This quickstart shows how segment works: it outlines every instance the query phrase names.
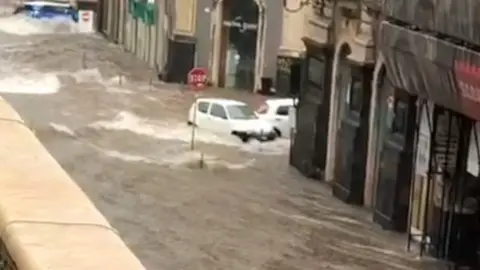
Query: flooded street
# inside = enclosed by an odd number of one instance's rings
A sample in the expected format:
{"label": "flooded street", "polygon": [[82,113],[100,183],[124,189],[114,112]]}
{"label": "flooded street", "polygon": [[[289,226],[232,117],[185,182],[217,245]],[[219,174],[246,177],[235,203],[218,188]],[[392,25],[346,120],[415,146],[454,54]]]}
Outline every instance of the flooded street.
{"label": "flooded street", "polygon": [[[26,18],[0,18],[0,62],[0,93],[19,113],[54,157],[86,193],[119,232],[123,239],[149,270],[239,269],[289,270],[436,269],[440,268],[415,258],[415,253],[405,253],[406,236],[391,234],[379,229],[369,221],[371,214],[344,204],[332,197],[329,187],[302,177],[288,166],[289,140],[282,139],[272,142],[243,144],[238,139],[216,135],[203,130],[198,132],[196,150],[190,151],[190,128],[186,123],[188,108],[193,99],[192,93],[182,87],[158,82],[155,73],[119,47],[108,43],[100,37],[76,34],[58,34],[56,30],[39,26],[40,30],[22,26]],[[228,96],[254,103],[259,99],[244,92],[211,89],[201,94],[208,96]],[[200,166],[201,155],[204,159],[204,167]]]}

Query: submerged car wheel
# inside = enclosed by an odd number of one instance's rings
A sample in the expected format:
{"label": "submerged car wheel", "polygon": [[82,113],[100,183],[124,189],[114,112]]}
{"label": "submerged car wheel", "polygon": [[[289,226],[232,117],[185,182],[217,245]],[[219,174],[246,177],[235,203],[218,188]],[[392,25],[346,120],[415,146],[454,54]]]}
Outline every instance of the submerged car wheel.
{"label": "submerged car wheel", "polygon": [[249,142],[250,138],[251,137],[245,134],[241,136],[240,137],[242,141],[242,142],[246,143]]}
{"label": "submerged car wheel", "polygon": [[251,138],[252,137],[247,134],[243,132],[240,132],[234,131],[233,130],[232,135],[234,135],[241,139],[241,141],[245,143],[249,142],[249,141]]}
{"label": "submerged car wheel", "polygon": [[281,131],[277,128],[275,126],[274,130],[277,136],[280,137],[282,136]]}
{"label": "submerged car wheel", "polygon": [[277,134],[271,134],[273,135],[269,135],[267,138],[268,141],[272,141],[276,139],[277,137],[281,137]]}

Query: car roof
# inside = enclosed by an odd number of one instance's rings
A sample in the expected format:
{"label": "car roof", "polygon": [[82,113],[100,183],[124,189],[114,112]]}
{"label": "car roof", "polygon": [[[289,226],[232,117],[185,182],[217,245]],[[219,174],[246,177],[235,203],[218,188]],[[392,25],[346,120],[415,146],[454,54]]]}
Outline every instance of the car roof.
{"label": "car roof", "polygon": [[42,7],[45,6],[64,7],[71,7],[71,5],[69,1],[60,1],[56,0],[50,1],[37,1],[31,0],[33,1],[25,1],[24,0],[23,5],[38,6]]}
{"label": "car roof", "polygon": [[288,98],[275,98],[271,99],[268,99],[264,102],[267,103],[268,105],[277,106],[292,106],[298,103],[298,99]]}
{"label": "car roof", "polygon": [[199,98],[198,97],[197,102],[211,102],[218,103],[224,105],[246,105],[246,103],[239,101],[230,99],[220,98]]}

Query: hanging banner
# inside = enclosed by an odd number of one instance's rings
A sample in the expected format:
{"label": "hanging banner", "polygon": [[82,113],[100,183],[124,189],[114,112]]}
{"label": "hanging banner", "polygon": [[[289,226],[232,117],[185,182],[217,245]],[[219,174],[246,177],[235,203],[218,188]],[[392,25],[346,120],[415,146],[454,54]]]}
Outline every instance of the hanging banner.
{"label": "hanging banner", "polygon": [[472,129],[472,130],[470,134],[470,141],[468,157],[467,166],[467,172],[468,172],[474,176],[478,177],[479,175],[479,146],[480,146],[479,142],[480,138],[479,139],[480,133],[480,122],[476,122]]}
{"label": "hanging banner", "polygon": [[421,114],[419,130],[417,150],[416,169],[416,174],[419,175],[426,176],[428,172],[430,156],[431,134],[432,127],[430,126],[432,122],[433,108],[433,102],[429,101],[425,104],[418,104],[423,107],[421,109]]}
{"label": "hanging banner", "polygon": [[158,9],[154,2],[155,1],[150,1],[146,2],[137,0],[129,0],[129,13],[132,14],[133,18],[136,19],[140,20],[149,26],[153,25],[156,23],[157,11]]}

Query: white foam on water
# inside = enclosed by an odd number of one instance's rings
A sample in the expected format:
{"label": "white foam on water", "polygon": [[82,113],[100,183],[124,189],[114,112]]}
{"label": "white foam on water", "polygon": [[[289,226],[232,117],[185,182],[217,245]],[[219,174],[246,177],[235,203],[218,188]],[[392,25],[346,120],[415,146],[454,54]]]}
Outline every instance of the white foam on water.
{"label": "white foam on water", "polygon": [[85,83],[96,82],[100,82],[104,81],[104,80],[98,68],[93,68],[95,69],[84,69],[73,72],[65,73],[64,74],[72,76],[76,81],[76,83]]}
{"label": "white foam on water", "polygon": [[69,33],[74,32],[70,22],[66,22],[65,20],[42,20],[29,17],[23,14],[18,14],[12,16],[0,18],[0,31],[14,35],[25,36],[39,34],[54,34]]}
{"label": "white foam on water", "polygon": [[106,87],[106,91],[110,93],[127,94],[134,94],[135,92],[123,86],[128,82],[125,76],[118,75],[110,78],[104,78],[98,68],[93,68],[91,69],[84,69],[73,72],[61,72],[60,74],[68,75],[73,77],[77,83],[92,83],[92,82],[101,84]]}
{"label": "white foam on water", "polygon": [[254,159],[250,159],[244,162],[235,163],[222,160],[217,157],[213,155],[208,155],[198,151],[185,151],[161,160],[163,164],[167,164],[174,168],[183,167],[196,168],[200,168],[202,165],[204,169],[213,170],[223,169],[234,170],[239,170],[244,169],[250,167],[254,165],[255,161]]}
{"label": "white foam on water", "polygon": [[[129,112],[122,111],[111,121],[99,121],[89,125],[91,128],[113,130],[118,130],[129,131],[137,134],[151,137],[162,140],[179,140],[185,142],[190,142],[191,136],[191,128],[186,125],[186,123],[177,123],[179,122],[172,123],[164,122],[162,126],[150,124],[148,120],[137,116]],[[202,130],[197,130],[196,136],[196,140],[206,143],[211,143],[228,145],[233,146],[237,145],[232,138],[231,140],[222,137],[210,132]]]}
{"label": "white foam on water", "polygon": [[142,156],[134,155],[123,153],[113,150],[103,150],[102,152],[109,157],[119,159],[126,162],[141,162],[149,164],[153,164],[158,163],[158,162],[152,159]]}
{"label": "white foam on water", "polygon": [[59,133],[65,134],[70,136],[74,137],[76,136],[75,132],[68,127],[64,125],[55,123],[49,123],[49,126],[54,130]]}
{"label": "white foam on water", "polygon": [[[129,112],[124,111],[117,114],[117,115],[112,121],[100,121],[90,124],[89,127],[97,129],[116,130],[129,131],[141,135],[147,136],[161,140],[179,140],[188,143],[190,142],[192,130],[186,123],[172,122],[159,122],[154,125],[149,120],[137,116]],[[269,142],[259,142],[253,139],[248,143],[243,143],[236,137],[229,135],[224,136],[202,129],[197,129],[195,139],[198,142],[236,147],[245,152],[269,155],[282,155],[288,153],[290,145],[289,140],[283,139],[279,139]]]}
{"label": "white foam on water", "polygon": [[109,157],[121,160],[125,162],[139,162],[148,164],[152,164],[164,166],[168,166],[173,169],[183,168],[215,170],[223,169],[232,170],[239,170],[247,168],[254,165],[255,160],[251,159],[241,163],[234,163],[221,160],[214,156],[208,155],[202,155],[202,153],[194,151],[185,151],[172,156],[167,156],[156,159],[148,157],[119,152],[115,150],[106,150],[99,147],[93,147],[97,150],[100,151],[105,155]]}
{"label": "white foam on water", "polygon": [[25,75],[21,75],[7,76],[1,79],[0,80],[0,93],[27,94],[53,94],[58,92],[61,86],[61,83],[56,75],[47,73],[47,74],[36,73],[32,73]]}
{"label": "white foam on water", "polygon": [[241,150],[246,152],[253,153],[259,153],[267,155],[283,155],[289,153],[290,149],[290,140],[283,138],[277,138],[275,141],[260,142],[256,140],[252,140],[248,143],[243,144],[240,146]]}

